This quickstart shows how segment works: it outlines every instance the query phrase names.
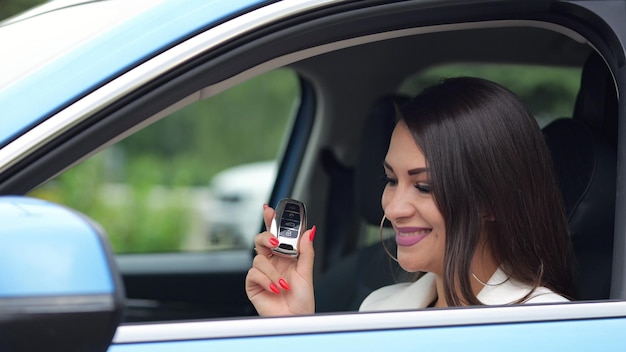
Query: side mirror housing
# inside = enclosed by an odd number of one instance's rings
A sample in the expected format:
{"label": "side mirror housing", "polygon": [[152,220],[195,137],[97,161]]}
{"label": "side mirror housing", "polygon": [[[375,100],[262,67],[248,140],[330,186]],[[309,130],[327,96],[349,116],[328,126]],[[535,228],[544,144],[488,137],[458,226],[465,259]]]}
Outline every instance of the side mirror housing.
{"label": "side mirror housing", "polygon": [[124,295],[122,283],[108,241],[99,225],[80,213],[53,203],[26,197],[2,196],[0,200],[0,276],[0,351],[30,351],[45,350],[68,351],[106,351],[121,320]]}

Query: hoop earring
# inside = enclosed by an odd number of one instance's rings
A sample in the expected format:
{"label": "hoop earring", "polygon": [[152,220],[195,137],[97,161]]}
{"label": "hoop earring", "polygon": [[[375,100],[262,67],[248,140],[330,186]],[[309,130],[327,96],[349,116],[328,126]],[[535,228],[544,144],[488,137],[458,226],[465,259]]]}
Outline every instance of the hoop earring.
{"label": "hoop earring", "polygon": [[390,252],[386,246],[382,236],[383,226],[386,219],[384,213],[380,223],[379,230],[379,234],[380,240],[384,250],[389,257],[396,262],[398,262],[398,260],[396,256],[395,258],[391,252]]}

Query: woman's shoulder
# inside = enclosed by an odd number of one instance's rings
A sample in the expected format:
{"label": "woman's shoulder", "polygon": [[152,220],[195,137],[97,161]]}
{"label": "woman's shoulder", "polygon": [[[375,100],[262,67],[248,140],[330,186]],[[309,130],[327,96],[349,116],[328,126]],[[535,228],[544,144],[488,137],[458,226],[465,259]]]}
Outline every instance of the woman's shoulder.
{"label": "woman's shoulder", "polygon": [[396,284],[382,287],[374,291],[365,298],[358,311],[398,310],[415,309],[427,307],[436,297],[435,274],[427,273],[414,282]]}
{"label": "woman's shoulder", "polygon": [[533,292],[529,298],[524,301],[524,303],[552,303],[569,302],[570,300],[560,295],[545,287],[537,287]]}
{"label": "woman's shoulder", "polygon": [[487,305],[499,305],[512,304],[523,300],[523,303],[556,303],[569,301],[568,299],[558,294],[547,288],[542,286],[534,288],[528,284],[520,282],[508,276],[502,269],[498,269],[493,275],[487,284],[479,293],[477,297],[481,302]]}

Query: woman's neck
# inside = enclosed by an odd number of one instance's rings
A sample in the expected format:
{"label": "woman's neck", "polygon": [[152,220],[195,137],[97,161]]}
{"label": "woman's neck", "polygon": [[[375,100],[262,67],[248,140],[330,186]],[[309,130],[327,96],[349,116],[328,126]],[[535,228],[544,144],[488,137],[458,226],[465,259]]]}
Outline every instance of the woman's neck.
{"label": "woman's neck", "polygon": [[[487,283],[499,267],[500,265],[495,259],[488,247],[481,241],[471,263],[471,271],[470,276],[471,289],[474,296],[478,296],[479,292],[486,286],[482,283]],[[446,300],[443,282],[443,276],[439,274],[436,274],[436,279],[437,299],[435,302],[434,307],[448,307],[448,303]],[[457,290],[457,297],[462,297],[460,290]]]}

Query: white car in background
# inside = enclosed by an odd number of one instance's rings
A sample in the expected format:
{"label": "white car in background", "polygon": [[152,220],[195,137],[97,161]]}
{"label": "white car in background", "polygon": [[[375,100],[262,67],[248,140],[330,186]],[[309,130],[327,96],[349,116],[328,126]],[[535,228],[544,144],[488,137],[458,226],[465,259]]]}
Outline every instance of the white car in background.
{"label": "white car in background", "polygon": [[209,242],[213,245],[223,245],[229,247],[252,247],[254,237],[262,227],[263,204],[268,202],[275,181],[277,165],[276,161],[264,161],[240,165],[221,171],[212,178],[210,186],[213,195],[207,224]]}

